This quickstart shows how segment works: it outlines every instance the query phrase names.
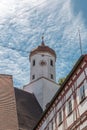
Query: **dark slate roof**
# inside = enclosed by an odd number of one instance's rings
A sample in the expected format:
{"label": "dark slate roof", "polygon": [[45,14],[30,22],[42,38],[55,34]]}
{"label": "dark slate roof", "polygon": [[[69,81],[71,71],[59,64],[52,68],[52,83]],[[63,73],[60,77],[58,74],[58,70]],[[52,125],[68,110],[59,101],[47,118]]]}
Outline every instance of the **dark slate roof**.
{"label": "dark slate roof", "polygon": [[36,124],[40,118],[42,114],[43,111],[42,110],[39,104],[34,95],[34,94],[29,93],[19,89],[15,88],[14,87],[16,100],[17,111],[18,117],[19,127],[20,129],[18,130],[32,130],[33,128]]}

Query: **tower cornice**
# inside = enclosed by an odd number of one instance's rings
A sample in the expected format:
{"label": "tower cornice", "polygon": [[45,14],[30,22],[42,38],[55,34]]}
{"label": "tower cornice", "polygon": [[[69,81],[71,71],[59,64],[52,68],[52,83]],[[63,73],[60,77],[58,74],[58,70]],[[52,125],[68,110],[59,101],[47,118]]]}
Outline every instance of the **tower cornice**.
{"label": "tower cornice", "polygon": [[44,44],[45,45],[42,44],[30,52],[30,54],[29,58],[31,59],[31,55],[32,56],[39,53],[48,53],[55,57],[55,61],[56,59],[56,54],[54,50]]}

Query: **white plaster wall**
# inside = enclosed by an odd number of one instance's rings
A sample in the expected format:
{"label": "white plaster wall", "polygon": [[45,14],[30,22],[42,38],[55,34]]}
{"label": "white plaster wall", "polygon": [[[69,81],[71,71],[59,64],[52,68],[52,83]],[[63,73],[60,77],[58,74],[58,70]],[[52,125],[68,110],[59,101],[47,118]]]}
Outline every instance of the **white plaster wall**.
{"label": "white plaster wall", "polygon": [[30,84],[25,86],[24,89],[26,91],[31,93],[35,93],[34,94],[36,97],[40,105],[43,109],[44,111],[46,107],[47,102],[48,103],[49,103],[57,91],[59,87],[58,84],[55,83],[48,80],[44,78],[40,78],[40,79],[35,81],[35,82],[30,83]]}
{"label": "white plaster wall", "polygon": [[59,101],[57,105],[57,110],[59,110],[60,109],[62,105],[62,101]]}
{"label": "white plaster wall", "polygon": [[87,120],[80,125],[80,130],[83,130],[83,128],[87,127]]}
{"label": "white plaster wall", "polygon": [[[51,79],[50,76],[50,74],[53,74],[54,76],[54,80],[53,78],[54,82],[56,80],[55,65],[55,57],[48,53],[40,53],[36,54],[31,57],[30,66],[30,81],[34,81],[32,79],[32,75],[35,75],[35,80],[43,76],[49,79]],[[40,63],[43,59],[46,63],[46,65],[45,66],[41,66]],[[54,60],[53,61],[53,66],[50,65],[50,59]],[[35,66],[32,66],[32,63],[34,59],[35,61]]]}
{"label": "white plaster wall", "polygon": [[56,128],[55,117],[53,120],[53,129],[55,130]]}
{"label": "white plaster wall", "polygon": [[68,116],[67,121],[67,126],[70,126],[73,122],[73,114],[70,114],[72,115]]}
{"label": "white plaster wall", "polygon": [[[46,117],[46,118],[43,124],[42,123],[43,128],[47,127],[48,126],[49,126],[49,130],[52,130],[52,121],[53,123],[53,130],[57,129],[56,128],[55,122],[55,118],[53,118],[55,113],[55,109],[53,109],[50,113],[48,117]],[[44,129],[40,129],[43,130],[44,130]],[[49,122],[50,122],[50,123],[49,124]],[[41,126],[41,128],[42,128],[42,127]]]}
{"label": "white plaster wall", "polygon": [[87,109],[87,98],[85,101],[81,103],[79,107],[80,115],[82,115]]}
{"label": "white plaster wall", "polygon": [[77,81],[77,85],[78,87],[80,83],[84,80],[85,76],[84,72],[83,71],[79,77],[78,77]]}
{"label": "white plaster wall", "polygon": [[49,114],[46,120],[46,124],[48,124],[50,120],[50,116]]}
{"label": "white plaster wall", "polygon": [[86,74],[87,76],[87,66],[85,69]]}
{"label": "white plaster wall", "polygon": [[55,82],[50,82],[49,80],[43,79],[44,88],[43,89],[43,97],[44,95],[43,100],[43,108],[45,109],[46,108],[46,104],[49,103],[54,96],[58,89],[59,89],[59,85],[54,83]]}
{"label": "white plaster wall", "polygon": [[70,88],[69,90],[66,94],[66,101],[72,93],[72,90]]}
{"label": "white plaster wall", "polygon": [[58,128],[58,130],[63,130],[63,122]]}
{"label": "white plaster wall", "polygon": [[44,130],[47,124],[46,125],[46,120],[45,120],[40,129],[40,130]]}
{"label": "white plaster wall", "polygon": [[53,118],[54,114],[53,109],[50,114],[50,120]]}
{"label": "white plaster wall", "polygon": [[41,80],[37,80],[37,81],[25,86],[24,87],[24,91],[30,92],[31,93],[35,93],[33,94],[37,97],[36,98],[38,101],[41,107],[43,106],[43,79],[39,79]]}

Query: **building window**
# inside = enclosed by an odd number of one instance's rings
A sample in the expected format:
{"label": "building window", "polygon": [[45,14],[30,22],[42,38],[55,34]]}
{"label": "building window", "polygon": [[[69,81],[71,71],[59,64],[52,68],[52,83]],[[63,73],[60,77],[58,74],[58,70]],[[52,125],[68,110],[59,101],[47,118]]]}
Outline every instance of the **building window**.
{"label": "building window", "polygon": [[33,60],[33,66],[35,66],[35,60]]}
{"label": "building window", "polygon": [[73,101],[69,100],[68,105],[68,114],[69,116],[72,112],[72,102]]}
{"label": "building window", "polygon": [[62,111],[60,111],[59,114],[59,126],[62,122]]}
{"label": "building window", "polygon": [[50,65],[53,66],[53,60],[50,60]]}
{"label": "building window", "polygon": [[80,101],[83,101],[85,98],[85,89],[84,85],[80,87]]}
{"label": "building window", "polygon": [[51,79],[53,79],[53,74],[51,74]]}
{"label": "building window", "polygon": [[32,80],[35,79],[35,75],[32,75]]}

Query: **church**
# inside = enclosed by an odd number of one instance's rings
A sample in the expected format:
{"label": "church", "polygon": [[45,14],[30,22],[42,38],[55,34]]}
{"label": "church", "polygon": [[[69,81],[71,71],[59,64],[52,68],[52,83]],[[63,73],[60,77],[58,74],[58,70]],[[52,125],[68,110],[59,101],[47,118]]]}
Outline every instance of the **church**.
{"label": "church", "polygon": [[36,48],[30,52],[29,61],[30,59],[30,82],[29,84],[24,86],[24,91],[26,91],[34,94],[40,105],[44,112],[44,109],[45,111],[47,105],[48,105],[55,94],[59,88],[59,86],[56,82],[56,73],[55,66],[56,58],[56,54],[54,50],[45,45],[43,36],[42,38],[42,42],[41,45],[40,45]]}
{"label": "church", "polygon": [[44,44],[44,37],[42,37],[42,41],[40,45],[36,48],[30,52],[29,58],[30,64],[30,83],[24,86],[22,90],[13,87],[13,83],[12,76],[10,75],[0,75],[0,130],[87,130],[87,55],[82,55],[77,62],[69,74],[66,78],[64,82],[61,86],[56,83],[56,65],[55,67],[56,59],[56,54],[54,50]]}

